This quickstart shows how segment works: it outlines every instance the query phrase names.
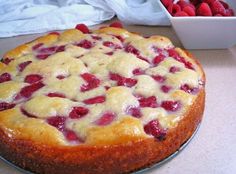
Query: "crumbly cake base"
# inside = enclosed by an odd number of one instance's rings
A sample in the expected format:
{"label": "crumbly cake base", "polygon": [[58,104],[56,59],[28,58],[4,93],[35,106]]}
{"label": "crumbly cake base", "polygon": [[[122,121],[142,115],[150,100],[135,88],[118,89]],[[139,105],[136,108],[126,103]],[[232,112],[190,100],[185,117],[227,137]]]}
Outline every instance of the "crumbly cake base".
{"label": "crumbly cake base", "polygon": [[51,173],[52,174],[74,174],[78,173],[89,174],[98,173],[96,174],[109,173],[128,173],[142,169],[152,165],[166,158],[180,148],[182,144],[188,140],[194,132],[200,122],[201,122],[204,109],[205,99],[205,91],[201,90],[199,93],[197,98],[182,120],[181,120],[176,128],[172,129],[168,132],[165,140],[161,141],[151,138],[136,142],[129,142],[125,144],[109,146],[97,147],[82,146],[74,147],[49,147],[32,142],[18,139],[12,139],[6,136],[2,130],[0,132],[0,137],[2,137],[2,141],[0,143],[0,155],[14,164],[26,170],[41,174]]}

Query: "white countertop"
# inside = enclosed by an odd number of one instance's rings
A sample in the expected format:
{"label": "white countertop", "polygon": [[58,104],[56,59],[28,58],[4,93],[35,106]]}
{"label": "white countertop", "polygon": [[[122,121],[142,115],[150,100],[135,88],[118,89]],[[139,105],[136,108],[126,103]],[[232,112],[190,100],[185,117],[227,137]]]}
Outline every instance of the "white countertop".
{"label": "white countertop", "polygon": [[[193,50],[191,51],[195,57],[199,59],[205,70],[207,80],[206,85],[206,104],[204,118],[199,130],[193,139],[187,147],[173,159],[166,163],[160,167],[151,169],[142,174],[171,174],[175,173],[184,174],[231,174],[236,173],[236,92],[236,46],[227,50]],[[137,32],[146,35],[152,35],[157,34],[166,36],[170,38],[176,46],[182,46],[171,27],[157,27],[135,26],[126,26],[128,30]],[[26,42],[30,41],[41,34],[36,35],[31,35],[2,39],[0,39],[0,56],[2,56],[4,52]],[[21,174],[23,173],[13,168],[0,160],[0,174]]]}

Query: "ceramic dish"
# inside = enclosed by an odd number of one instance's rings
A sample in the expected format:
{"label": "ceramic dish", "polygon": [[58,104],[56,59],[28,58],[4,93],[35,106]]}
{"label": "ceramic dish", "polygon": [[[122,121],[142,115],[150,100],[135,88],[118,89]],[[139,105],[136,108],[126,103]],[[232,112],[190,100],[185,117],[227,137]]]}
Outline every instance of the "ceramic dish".
{"label": "ceramic dish", "polygon": [[[171,16],[162,3],[158,0],[158,2],[163,10],[166,14],[170,20],[173,27],[175,31],[183,45],[187,49],[222,49],[229,48],[236,44],[236,16],[230,17],[203,17],[199,16],[189,17],[175,17]],[[236,0],[227,0],[227,2],[233,9],[236,13]]]}

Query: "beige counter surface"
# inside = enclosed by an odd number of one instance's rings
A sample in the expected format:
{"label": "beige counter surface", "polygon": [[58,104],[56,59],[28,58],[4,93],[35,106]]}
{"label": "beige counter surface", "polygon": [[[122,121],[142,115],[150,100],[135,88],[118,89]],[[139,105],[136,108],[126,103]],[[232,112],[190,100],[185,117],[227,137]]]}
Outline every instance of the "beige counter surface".
{"label": "beige counter surface", "polygon": [[[206,87],[206,104],[204,118],[200,128],[196,135],[187,147],[173,159],[160,167],[152,169],[142,173],[143,174],[231,174],[236,173],[236,47],[226,50],[192,50],[193,55],[199,59],[203,66],[206,73],[207,80]],[[157,34],[166,36],[170,38],[176,46],[182,46],[174,32],[170,27],[156,27],[134,26],[127,26],[128,30],[129,30],[141,33],[145,35],[150,35]],[[2,56],[4,52],[22,43],[30,41],[41,34],[36,35],[30,35],[4,39],[0,39],[0,56]],[[0,174],[22,174],[22,173],[0,160]]]}

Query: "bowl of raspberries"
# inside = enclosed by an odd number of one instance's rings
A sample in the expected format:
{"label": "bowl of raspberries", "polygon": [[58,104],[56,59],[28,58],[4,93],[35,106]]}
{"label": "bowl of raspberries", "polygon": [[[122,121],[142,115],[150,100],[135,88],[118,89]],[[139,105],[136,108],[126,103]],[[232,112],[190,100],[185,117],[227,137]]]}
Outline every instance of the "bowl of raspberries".
{"label": "bowl of raspberries", "polygon": [[186,49],[224,49],[232,47],[236,44],[236,18],[235,14],[236,10],[236,0],[158,0],[158,2],[169,18],[174,29],[179,38]]}

